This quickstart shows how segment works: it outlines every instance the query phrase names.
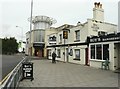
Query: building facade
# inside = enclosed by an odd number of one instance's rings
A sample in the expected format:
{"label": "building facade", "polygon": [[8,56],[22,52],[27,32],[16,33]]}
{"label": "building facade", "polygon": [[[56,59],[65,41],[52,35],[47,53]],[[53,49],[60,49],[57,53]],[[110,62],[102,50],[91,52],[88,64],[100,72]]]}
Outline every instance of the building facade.
{"label": "building facade", "polygon": [[50,28],[51,25],[55,23],[57,23],[55,22],[57,21],[52,18],[45,16],[36,16],[31,18],[34,18],[32,19],[33,29],[32,31],[28,31],[26,34],[26,54],[34,56],[44,57],[44,53],[45,43],[45,37],[44,39],[45,35],[45,31]]}
{"label": "building facade", "polygon": [[110,63],[109,64],[111,70],[115,70],[120,69],[120,54],[119,56],[120,52],[120,33],[111,33],[113,34],[108,34],[103,36],[99,36],[91,37],[89,41],[89,50],[90,48],[89,53],[90,53],[89,58],[90,66],[97,67],[95,68],[100,68],[101,66],[101,62],[106,61],[104,60],[109,60]]}
{"label": "building facade", "polygon": [[[110,62],[110,69],[113,70],[114,70],[120,67],[117,65],[118,61],[117,58],[119,58],[120,57],[115,57],[119,52],[119,40],[117,41],[112,40],[112,42],[101,42],[97,43],[89,41],[89,39],[92,39],[92,37],[96,37],[105,36],[109,34],[117,33],[117,25],[110,23],[104,21],[104,10],[101,3],[96,3],[95,1],[93,11],[93,18],[91,19],[86,19],[88,20],[84,23],[82,23],[78,22],[77,25],[73,26],[74,25],[65,24],[59,27],[55,28],[58,31],[51,34],[47,35],[46,40],[46,44],[45,48],[47,49],[47,55],[48,59],[52,59],[52,57],[51,55],[53,51],[55,51],[57,55],[56,61],[57,60],[63,61],[65,62],[69,62],[86,65],[94,67],[101,68],[101,65],[102,61],[107,60],[111,61]],[[64,39],[63,36],[65,35],[63,31],[67,31],[67,39]],[[115,48],[116,46],[116,51],[114,50]],[[101,50],[103,51],[100,52],[100,49]],[[114,60],[115,58],[117,59],[115,60]],[[97,51],[98,49],[99,51]]]}

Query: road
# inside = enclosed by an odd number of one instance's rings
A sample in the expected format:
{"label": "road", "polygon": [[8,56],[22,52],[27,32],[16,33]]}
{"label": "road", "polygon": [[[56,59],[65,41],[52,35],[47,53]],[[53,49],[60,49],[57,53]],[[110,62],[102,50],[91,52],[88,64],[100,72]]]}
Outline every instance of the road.
{"label": "road", "polygon": [[[2,55],[2,57],[0,59],[2,58],[2,63],[0,63],[0,65],[2,65],[2,66],[0,66],[0,70],[2,70],[2,76],[1,77],[3,77],[1,79],[3,79],[6,75],[12,71],[12,69],[14,69],[15,66],[23,59],[22,57],[24,57],[24,55]],[[2,68],[1,68],[2,67]]]}

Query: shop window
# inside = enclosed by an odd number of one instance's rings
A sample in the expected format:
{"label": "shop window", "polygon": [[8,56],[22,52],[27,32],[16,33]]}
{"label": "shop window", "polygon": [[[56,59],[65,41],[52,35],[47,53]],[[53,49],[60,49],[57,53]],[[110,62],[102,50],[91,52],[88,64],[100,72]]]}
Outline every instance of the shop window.
{"label": "shop window", "polygon": [[103,60],[109,60],[109,44],[104,44],[103,47]]}
{"label": "shop window", "polygon": [[62,57],[60,56],[61,54],[60,49],[57,49],[57,58],[58,58]]}
{"label": "shop window", "polygon": [[103,45],[100,44],[96,45],[96,58],[102,60],[102,46]]}
{"label": "shop window", "polygon": [[75,49],[75,59],[73,60],[80,60],[80,49]]}
{"label": "shop window", "polygon": [[95,45],[91,45],[91,59],[95,59]]}
{"label": "shop window", "polygon": [[99,44],[95,45],[91,45],[90,47],[91,51],[91,59],[105,60],[109,60],[109,44]]}

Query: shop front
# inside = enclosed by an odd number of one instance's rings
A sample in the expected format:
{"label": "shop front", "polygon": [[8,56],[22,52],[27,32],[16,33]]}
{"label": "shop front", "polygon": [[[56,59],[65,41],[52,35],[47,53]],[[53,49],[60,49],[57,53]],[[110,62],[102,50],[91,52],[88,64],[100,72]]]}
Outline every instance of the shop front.
{"label": "shop front", "polygon": [[99,36],[91,37],[89,41],[89,50],[90,48],[89,53],[90,53],[89,57],[89,60],[90,66],[98,68],[101,68],[102,64],[102,62],[106,61],[107,59],[110,63],[109,64],[109,69],[111,70],[115,70],[120,68],[120,54],[119,56],[120,52],[120,33],[116,33],[118,34],[110,34],[102,36]]}
{"label": "shop front", "polygon": [[34,51],[34,56],[43,57],[44,57],[44,43],[33,43]]}

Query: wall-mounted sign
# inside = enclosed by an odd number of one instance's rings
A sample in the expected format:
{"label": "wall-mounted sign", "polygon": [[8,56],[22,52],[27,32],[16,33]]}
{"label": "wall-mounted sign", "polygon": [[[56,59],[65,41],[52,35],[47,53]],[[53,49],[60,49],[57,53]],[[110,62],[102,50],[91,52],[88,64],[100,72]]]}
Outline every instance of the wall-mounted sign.
{"label": "wall-mounted sign", "polygon": [[33,43],[33,47],[40,47],[44,48],[44,44],[42,43]]}
{"label": "wall-mounted sign", "polygon": [[120,33],[116,34],[111,34],[104,36],[99,36],[91,37],[89,40],[90,43],[102,42],[115,41],[120,41]]}

